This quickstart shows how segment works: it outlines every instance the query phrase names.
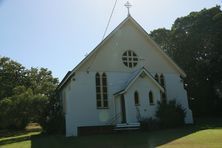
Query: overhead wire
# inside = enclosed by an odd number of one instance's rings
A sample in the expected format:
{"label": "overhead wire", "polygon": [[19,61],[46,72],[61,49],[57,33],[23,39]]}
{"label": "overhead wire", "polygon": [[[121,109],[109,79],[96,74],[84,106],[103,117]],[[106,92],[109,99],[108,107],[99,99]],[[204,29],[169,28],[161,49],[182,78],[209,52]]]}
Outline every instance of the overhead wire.
{"label": "overhead wire", "polygon": [[115,2],[110,16],[106,27],[103,35],[102,40],[103,40],[105,36],[111,21],[112,16],[114,12],[114,10],[116,6],[118,0],[115,0]]}
{"label": "overhead wire", "polygon": [[[110,23],[111,21],[112,16],[114,12],[114,10],[116,6],[118,0],[115,0],[115,2],[110,16],[106,27],[103,35],[102,40],[103,41],[105,37],[107,31]],[[94,59],[90,64],[88,68],[87,69],[88,72],[91,66],[94,61]],[[95,54],[95,58],[97,55],[98,54]]]}

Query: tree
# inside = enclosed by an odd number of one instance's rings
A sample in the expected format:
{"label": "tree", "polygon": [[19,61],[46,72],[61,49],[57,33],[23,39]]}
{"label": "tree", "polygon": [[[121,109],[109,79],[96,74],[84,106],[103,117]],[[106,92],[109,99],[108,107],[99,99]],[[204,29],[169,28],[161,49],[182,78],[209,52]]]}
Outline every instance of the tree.
{"label": "tree", "polygon": [[156,42],[160,47],[165,52],[170,56],[172,57],[173,55],[171,48],[172,49],[171,45],[172,47],[171,41],[170,43],[171,39],[171,31],[164,28],[161,28],[151,31],[150,35],[152,39],[154,39]]}
{"label": "tree", "polygon": [[45,110],[45,111],[42,117],[44,117],[43,118],[40,123],[42,126],[45,132],[49,134],[55,133],[59,133],[61,134],[65,133],[65,120],[62,106],[60,105],[62,104],[60,98],[59,100],[59,95],[57,91],[55,91],[53,95],[52,94],[49,100],[49,103],[47,105],[47,110]]}
{"label": "tree", "polygon": [[50,116],[47,114],[52,103],[51,103],[54,98],[55,90],[58,84],[58,79],[53,77],[51,71],[45,68],[41,68],[39,69],[35,68],[27,69],[20,64],[6,57],[0,57],[0,106],[1,111],[0,112],[0,128],[12,128],[21,129],[25,127],[29,122],[35,122],[42,123]]}
{"label": "tree", "polygon": [[48,97],[54,92],[58,84],[58,79],[52,77],[52,72],[45,68],[41,68],[39,69],[35,68],[31,68],[31,69],[27,71],[27,77],[29,84],[28,84],[31,89],[32,89],[34,94],[38,94],[45,95]]}
{"label": "tree", "polygon": [[193,111],[195,116],[217,115],[222,114],[222,98],[220,94],[222,93],[222,70],[221,68],[222,62],[222,12],[219,6],[208,9],[204,9],[199,12],[192,12],[187,16],[176,19],[170,31],[159,29],[158,32],[164,32],[168,35],[163,35],[164,33],[156,34],[157,31],[151,32],[151,37],[154,36],[153,39],[157,41],[162,47],[171,47],[167,48],[167,52],[176,62],[180,67],[182,67],[187,74],[185,81],[188,85],[187,87],[189,95],[191,107]]}
{"label": "tree", "polygon": [[160,123],[161,127],[167,128],[171,127],[175,127],[184,125],[185,111],[180,104],[177,104],[175,100],[169,100],[171,101],[166,101],[158,102],[158,108],[157,106],[156,116],[158,119]]}
{"label": "tree", "polygon": [[42,114],[46,109],[48,99],[46,96],[38,95],[34,95],[32,90],[29,88],[27,89],[23,86],[18,86],[13,90],[14,94],[10,97],[5,98],[0,101],[0,107],[2,110],[0,114],[0,128],[11,128],[22,129],[30,122],[40,122]]}
{"label": "tree", "polygon": [[22,85],[27,83],[26,78],[26,71],[24,67],[20,64],[14,61],[13,61],[6,57],[0,57],[0,92],[0,100],[1,100],[6,97],[11,96],[13,92],[12,93],[13,88],[19,85]]}

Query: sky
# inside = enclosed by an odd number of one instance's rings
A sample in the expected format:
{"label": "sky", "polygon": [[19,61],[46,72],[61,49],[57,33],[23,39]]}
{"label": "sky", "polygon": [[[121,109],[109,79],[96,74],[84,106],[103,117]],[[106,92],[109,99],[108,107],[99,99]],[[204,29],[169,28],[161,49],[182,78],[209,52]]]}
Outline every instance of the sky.
{"label": "sky", "polygon": [[[93,50],[101,41],[113,7],[115,0],[0,0],[0,56],[6,56],[22,64],[27,68],[35,67],[39,68],[42,67],[47,68],[52,71],[53,76],[59,78],[60,82],[67,72],[72,69],[84,58],[86,54]],[[210,8],[222,4],[222,0],[130,0],[130,3],[133,5],[130,10],[131,15],[148,33],[154,29],[163,28],[170,29],[176,18],[188,15],[191,11],[199,11],[205,8]],[[106,35],[107,35],[120,23],[127,17],[127,9],[123,6],[128,0],[118,0]]]}

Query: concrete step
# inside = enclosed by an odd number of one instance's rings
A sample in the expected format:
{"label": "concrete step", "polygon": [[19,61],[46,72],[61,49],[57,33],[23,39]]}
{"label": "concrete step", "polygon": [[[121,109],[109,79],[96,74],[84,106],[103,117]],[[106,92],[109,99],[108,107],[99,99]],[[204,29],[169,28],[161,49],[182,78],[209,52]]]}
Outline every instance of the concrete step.
{"label": "concrete step", "polygon": [[140,123],[120,123],[122,124],[117,124],[113,130],[118,131],[124,131],[135,130],[139,130],[140,128]]}
{"label": "concrete step", "polygon": [[130,127],[140,127],[140,123],[122,123],[120,124],[116,124],[116,128],[118,128],[125,127],[123,128]]}
{"label": "concrete step", "polygon": [[137,130],[141,129],[139,127],[131,128],[127,127],[129,128],[115,128],[112,130],[117,131],[126,131]]}

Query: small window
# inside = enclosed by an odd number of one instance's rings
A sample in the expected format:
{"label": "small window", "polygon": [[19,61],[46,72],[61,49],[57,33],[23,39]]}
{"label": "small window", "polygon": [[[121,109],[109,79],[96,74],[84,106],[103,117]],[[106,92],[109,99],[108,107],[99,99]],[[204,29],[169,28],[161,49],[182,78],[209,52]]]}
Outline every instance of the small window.
{"label": "small window", "polygon": [[166,101],[166,94],[167,93],[163,92],[160,91],[161,100],[162,102]]}
{"label": "small window", "polygon": [[66,98],[67,100],[65,90],[63,93],[62,91],[62,95],[63,107],[63,113],[65,113],[66,115],[67,109],[67,102]]}
{"label": "small window", "polygon": [[102,82],[105,87],[107,85],[107,81],[106,78],[107,80],[106,75],[104,72],[102,75]]}
{"label": "small window", "polygon": [[108,100],[107,85],[107,77],[105,73],[104,72],[101,76],[99,73],[96,73],[96,79],[95,77],[96,81],[96,100],[97,108],[108,108]]}
{"label": "small window", "polygon": [[138,106],[140,104],[139,101],[139,95],[137,91],[134,93],[134,101],[136,106]]}
{"label": "small window", "polygon": [[98,73],[96,73],[96,101],[97,107],[102,107],[101,98],[101,87],[100,74]]}
{"label": "small window", "polygon": [[103,107],[106,108],[108,107],[108,100],[107,87],[107,77],[105,73],[103,73],[102,76],[102,84],[103,88],[102,86],[103,98]]}
{"label": "small window", "polygon": [[100,74],[98,73],[96,73],[96,86],[100,86]]}
{"label": "small window", "polygon": [[155,75],[155,79],[158,83],[159,81],[159,77],[157,73]]}
{"label": "small window", "polygon": [[123,64],[126,66],[130,68],[132,68],[136,66],[138,62],[138,58],[135,52],[131,51],[132,50],[127,50],[127,51],[123,53],[122,58]]}
{"label": "small window", "polygon": [[160,79],[160,83],[163,88],[165,88],[165,83],[164,76],[165,75],[161,74]]}
{"label": "small window", "polygon": [[150,105],[154,105],[154,100],[152,91],[150,91],[149,94],[149,101]]}
{"label": "small window", "polygon": [[164,92],[160,92],[161,100],[164,101],[166,100],[166,93]]}
{"label": "small window", "polygon": [[161,74],[160,77],[160,82],[161,86],[165,89],[165,92],[161,92],[161,97],[162,101],[165,101],[166,99],[166,92],[165,83],[165,79],[163,74]]}

